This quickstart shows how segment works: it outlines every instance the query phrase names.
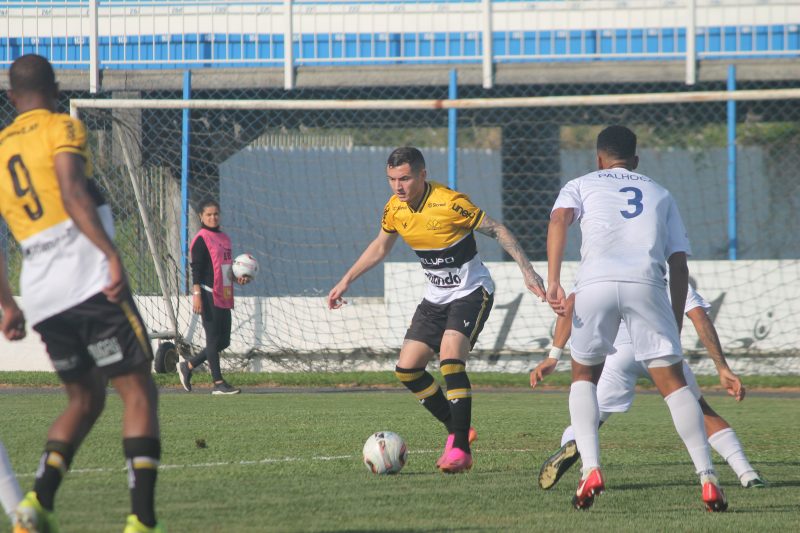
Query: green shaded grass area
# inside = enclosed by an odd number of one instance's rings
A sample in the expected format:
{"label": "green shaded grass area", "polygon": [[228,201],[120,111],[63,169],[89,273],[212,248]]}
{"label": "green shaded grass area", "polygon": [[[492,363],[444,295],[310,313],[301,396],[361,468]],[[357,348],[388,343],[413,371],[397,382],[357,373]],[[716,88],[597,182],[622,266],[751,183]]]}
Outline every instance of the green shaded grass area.
{"label": "green shaded grass area", "polygon": [[[276,373],[226,372],[225,377],[229,382],[241,387],[317,387],[354,388],[373,387],[402,389],[393,372],[386,372],[316,372]],[[33,387],[53,387],[60,386],[60,382],[54,373],[46,372],[0,372],[0,386]],[[527,373],[514,374],[502,373],[471,373],[470,377],[473,387],[524,388],[529,387],[529,377]],[[800,388],[800,375],[784,375],[780,376],[741,376],[747,388],[779,389],[784,388]],[[570,387],[570,374],[566,372],[558,372],[547,377],[542,387]],[[161,387],[181,387],[176,374],[154,374],[155,381]],[[719,379],[715,376],[696,376],[700,387],[714,389],[719,388]],[[193,385],[211,387],[210,375],[206,372],[196,372],[193,376]],[[646,380],[640,380],[639,385],[644,388],[653,388],[652,383]],[[438,373],[432,372],[440,378]]]}
{"label": "green shaded grass area", "polygon": [[[244,394],[232,397],[214,397],[206,392],[162,394],[160,401],[163,453],[157,493],[158,515],[170,532],[347,532],[366,531],[791,531],[797,528],[797,491],[800,486],[797,399],[793,397],[751,397],[740,403],[718,395],[708,400],[736,430],[754,466],[772,483],[766,490],[743,489],[720,457],[714,457],[731,505],[726,514],[705,513],[700,498],[700,486],[662,400],[655,395],[640,395],[629,414],[613,416],[600,432],[607,491],[588,512],[574,511],[569,504],[579,475],[576,467],[548,492],[536,487],[536,474],[542,461],[558,447],[561,432],[569,419],[565,392],[475,391],[473,424],[480,434],[473,448],[475,465],[469,474],[449,476],[436,472],[434,463],[444,445],[445,431],[407,392],[387,390],[369,392]],[[90,533],[120,531],[129,507],[120,437],[121,404],[117,395],[110,395],[105,412],[77,455],[56,499],[56,507],[62,530]],[[54,392],[2,393],[0,433],[26,491],[32,484],[48,426],[66,404],[63,394]],[[364,439],[377,430],[393,430],[404,437],[411,453],[405,469],[396,476],[373,476],[360,461]],[[0,530],[6,530],[5,517],[0,517]]]}

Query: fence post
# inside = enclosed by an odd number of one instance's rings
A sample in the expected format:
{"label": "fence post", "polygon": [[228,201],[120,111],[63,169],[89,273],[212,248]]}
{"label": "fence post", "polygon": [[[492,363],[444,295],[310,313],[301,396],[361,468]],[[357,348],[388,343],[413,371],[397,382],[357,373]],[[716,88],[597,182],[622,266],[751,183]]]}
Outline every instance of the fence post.
{"label": "fence post", "polygon": [[293,0],[284,0],[284,85],[284,89],[289,90],[295,87],[294,65],[293,54]]}
{"label": "fence post", "polygon": [[492,7],[491,0],[482,0],[482,70],[482,85],[484,89],[489,89],[493,88],[493,47],[492,24]]}
{"label": "fence post", "polygon": [[696,44],[696,0],[687,0],[687,19],[685,31],[686,43],[686,55],[685,62],[686,76],[685,83],[688,85],[694,85],[696,82],[696,63],[697,59]]}
{"label": "fence post", "polygon": [[[448,111],[448,187],[453,190],[457,190],[457,109],[451,107]],[[457,69],[450,69],[448,99],[457,99]]]}
{"label": "fence post", "polygon": [[[736,101],[731,99],[727,101],[727,142],[728,156],[727,175],[728,197],[728,236],[729,240],[728,253],[730,260],[736,260],[738,253],[737,208],[737,170]],[[729,65],[728,70],[727,87],[728,91],[736,91],[736,65]]]}
{"label": "fence post", "polygon": [[99,79],[98,34],[98,0],[89,0],[89,76],[89,89],[90,93],[95,94],[98,92],[100,83]]}
{"label": "fence post", "polygon": [[[188,249],[188,216],[189,212],[188,199],[188,193],[190,142],[190,110],[185,107],[182,111],[181,168],[181,202],[180,225],[180,285],[179,290],[181,293],[187,289],[186,278],[186,272]],[[191,100],[191,70],[185,70],[183,78],[183,100]]]}

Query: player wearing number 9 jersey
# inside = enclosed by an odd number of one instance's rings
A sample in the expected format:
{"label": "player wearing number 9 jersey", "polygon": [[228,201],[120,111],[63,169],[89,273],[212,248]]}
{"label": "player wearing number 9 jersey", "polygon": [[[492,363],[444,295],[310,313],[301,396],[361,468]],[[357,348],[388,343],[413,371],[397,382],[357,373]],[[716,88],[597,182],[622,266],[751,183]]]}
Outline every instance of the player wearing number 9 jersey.
{"label": "player wearing number 9 jersey", "polygon": [[[685,229],[674,200],[668,191],[643,174],[634,172],[638,165],[635,133],[622,126],[612,126],[599,133],[597,140],[598,170],[566,183],[553,206],[548,232],[548,301],[557,313],[564,317],[566,300],[560,277],[568,225],[579,219],[582,237],[581,260],[577,274],[574,310],[572,314],[572,383],[569,402],[572,423],[583,464],[582,477],[573,500],[575,508],[584,509],[593,504],[594,496],[604,490],[599,458],[597,385],[606,355],[613,352],[613,344],[622,320],[626,323],[637,360],[644,361],[654,382],[666,401],[674,422],[700,477],[703,501],[710,511],[725,511],[727,502],[714,472],[700,407],[684,379],[680,331],[688,286],[687,256],[691,251]],[[670,268],[670,304],[664,279],[668,263]]]}
{"label": "player wearing number 9 jersey", "polygon": [[[52,65],[40,55],[25,55],[15,60],[9,71],[10,88],[8,96],[18,113],[16,120],[0,133],[0,213],[21,245],[23,261],[20,281],[23,309],[45,344],[56,372],[64,383],[69,404],[52,425],[32,489],[17,506],[14,533],[58,530],[54,512],[54,497],[76,451],[104,409],[107,379],[116,388],[123,402],[123,447],[128,466],[132,509],[124,532],[131,533],[163,531],[155,522],[154,491],[160,451],[156,388],[150,372],[152,353],[145,328],[131,296],[119,255],[111,240],[113,229],[110,210],[89,177],[91,168],[85,128],[80,121],[55,112],[58,92]],[[11,319],[3,318],[2,331],[11,341],[24,335],[24,318],[20,312]],[[4,307],[11,297],[4,269],[0,269],[0,302]],[[71,529],[82,529],[77,523]]]}

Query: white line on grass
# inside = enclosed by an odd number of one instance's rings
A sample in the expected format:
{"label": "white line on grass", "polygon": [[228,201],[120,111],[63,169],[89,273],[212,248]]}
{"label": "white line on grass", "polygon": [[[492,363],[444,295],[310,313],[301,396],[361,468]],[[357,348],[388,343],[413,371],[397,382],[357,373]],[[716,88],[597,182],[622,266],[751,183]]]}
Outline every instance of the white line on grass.
{"label": "white line on grass", "polygon": [[[273,464],[308,461],[329,461],[359,459],[361,456],[351,455],[323,456],[313,456],[309,458],[299,457],[267,458],[259,460],[248,460],[225,462],[216,462],[185,464],[161,464],[158,469],[163,470],[198,468],[209,468],[231,466],[244,466],[264,464]],[[87,468],[69,470],[70,475],[82,474],[126,472],[125,466],[115,468]],[[499,449],[495,450],[485,450],[480,453],[529,453],[535,451],[531,449]],[[409,452],[409,454],[418,455],[425,455],[442,453],[438,450],[418,450]],[[16,476],[20,478],[34,477],[36,473],[23,473]]]}

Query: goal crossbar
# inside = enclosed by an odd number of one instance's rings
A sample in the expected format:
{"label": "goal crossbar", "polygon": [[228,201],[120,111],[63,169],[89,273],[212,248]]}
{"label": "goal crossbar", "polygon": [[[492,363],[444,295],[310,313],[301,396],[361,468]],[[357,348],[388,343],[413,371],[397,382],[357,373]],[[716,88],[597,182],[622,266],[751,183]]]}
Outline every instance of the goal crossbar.
{"label": "goal crossbar", "polygon": [[100,109],[220,109],[243,110],[401,110],[480,109],[624,105],[667,104],[736,101],[754,101],[800,99],[800,88],[776,89],[731,91],[708,91],[665,93],[636,93],[613,95],[584,95],[528,97],[451,99],[416,99],[400,100],[378,99],[350,100],[345,99],[323,100],[306,99],[300,100],[215,100],[206,99],[186,100],[181,99],[163,100],[133,99],[74,99],[70,101],[70,115],[77,117],[81,107]]}

